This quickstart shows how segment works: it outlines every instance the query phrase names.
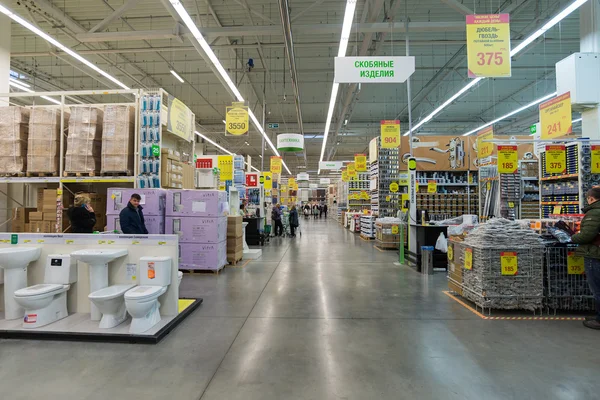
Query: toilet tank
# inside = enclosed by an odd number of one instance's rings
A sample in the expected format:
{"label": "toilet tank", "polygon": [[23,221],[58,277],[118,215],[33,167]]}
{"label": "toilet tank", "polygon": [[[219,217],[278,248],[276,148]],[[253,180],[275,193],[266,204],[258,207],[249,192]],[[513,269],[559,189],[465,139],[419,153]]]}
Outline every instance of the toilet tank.
{"label": "toilet tank", "polygon": [[69,284],[77,282],[77,264],[75,259],[68,254],[49,254],[47,258],[45,269],[44,283],[51,284]]}
{"label": "toilet tank", "polygon": [[169,257],[140,257],[140,285],[159,286],[167,286],[171,284],[171,277],[172,259]]}

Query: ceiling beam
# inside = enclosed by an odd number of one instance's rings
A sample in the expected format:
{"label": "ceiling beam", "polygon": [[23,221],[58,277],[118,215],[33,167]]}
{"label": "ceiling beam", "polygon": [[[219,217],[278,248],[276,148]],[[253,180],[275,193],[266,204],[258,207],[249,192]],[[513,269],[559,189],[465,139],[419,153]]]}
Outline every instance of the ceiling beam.
{"label": "ceiling beam", "polygon": [[461,3],[457,0],[441,0],[442,2],[451,8],[463,15],[469,15],[474,14],[472,10]]}
{"label": "ceiling beam", "polygon": [[127,0],[123,5],[114,11],[107,17],[89,30],[89,33],[93,33],[95,32],[102,31],[109,25],[114,21],[119,18],[132,8],[138,4],[140,0]]}
{"label": "ceiling beam", "polygon": [[172,29],[162,30],[121,31],[90,33],[80,33],[75,35],[76,39],[80,42],[84,43],[99,42],[134,41],[170,39],[179,39],[182,33],[187,33],[187,29],[179,24]]}

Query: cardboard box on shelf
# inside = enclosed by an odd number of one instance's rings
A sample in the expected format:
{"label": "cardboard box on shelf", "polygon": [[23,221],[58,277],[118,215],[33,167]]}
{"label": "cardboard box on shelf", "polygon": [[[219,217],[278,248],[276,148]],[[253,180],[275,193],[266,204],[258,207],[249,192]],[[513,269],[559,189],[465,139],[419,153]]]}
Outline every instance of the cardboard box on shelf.
{"label": "cardboard box on shelf", "polygon": [[13,217],[11,221],[11,232],[24,232],[26,224],[30,223],[31,214],[37,209],[33,208],[26,208],[21,207],[13,209]]}
{"label": "cardboard box on shelf", "polygon": [[171,159],[172,160],[177,161],[181,161],[181,155],[179,151],[173,149],[167,148],[162,148],[161,151],[161,158]]}
{"label": "cardboard box on shelf", "polygon": [[195,167],[189,164],[183,164],[183,188],[186,189],[193,189],[195,188],[194,181]]}
{"label": "cardboard box on shelf", "polygon": [[32,221],[42,221],[43,219],[43,212],[37,211],[35,212],[31,212],[29,215],[29,220]]}
{"label": "cardboard box on shelf", "polygon": [[[49,213],[54,213],[56,216],[57,209],[57,205],[46,205],[44,204],[41,209],[41,210],[44,214]],[[39,211],[39,206],[38,209]]]}
{"label": "cardboard box on shelf", "polygon": [[134,124],[135,118],[134,111],[134,107],[121,105],[107,105],[104,110],[104,115],[102,132],[101,172],[105,173],[116,172],[125,172],[129,174],[133,174],[134,143]]}
{"label": "cardboard box on shelf", "polygon": [[243,250],[239,250],[241,251],[231,252],[232,253],[228,252],[227,255],[227,262],[232,263],[239,261],[243,259]]}
{"label": "cardboard box on shelf", "polygon": [[186,216],[213,217],[224,216],[226,211],[228,211],[227,200],[227,192],[215,190],[172,190],[168,191],[166,202],[166,216]]}
{"label": "cardboard box on shelf", "polygon": [[179,243],[217,243],[221,242],[227,238],[227,217],[173,217],[167,216],[165,219],[165,234],[175,234],[179,235]]}
{"label": "cardboard box on shelf", "polygon": [[239,251],[243,251],[243,240],[240,238],[228,238],[227,241],[227,253],[231,253]]}
{"label": "cardboard box on shelf", "polygon": [[29,130],[30,109],[16,106],[0,107],[0,173],[9,174],[21,173],[25,172],[26,164],[28,134]]}
{"label": "cardboard box on shelf", "polygon": [[57,214],[55,209],[54,212],[47,212],[43,213],[43,221],[56,221]]}
{"label": "cardboard box on shelf", "polygon": [[243,220],[243,216],[228,216],[227,235],[228,238],[238,238],[243,236],[243,226],[242,224]]}

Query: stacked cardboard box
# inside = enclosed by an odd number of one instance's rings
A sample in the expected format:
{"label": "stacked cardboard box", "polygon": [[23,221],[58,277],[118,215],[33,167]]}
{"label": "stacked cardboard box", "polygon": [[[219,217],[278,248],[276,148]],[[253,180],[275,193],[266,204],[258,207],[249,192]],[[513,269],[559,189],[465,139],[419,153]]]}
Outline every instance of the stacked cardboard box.
{"label": "stacked cardboard box", "polygon": [[186,189],[194,189],[195,187],[194,180],[195,182],[195,168],[193,165],[187,164],[183,164],[183,188]]}
{"label": "stacked cardboard box", "polygon": [[134,107],[118,105],[110,105],[105,107],[104,113],[102,141],[101,173],[113,173],[117,172],[122,173],[133,174],[134,140],[134,124],[135,120]]}
{"label": "stacked cardboard box", "polygon": [[107,193],[108,197],[106,207],[106,231],[121,231],[119,216],[121,210],[127,206],[132,194],[139,194],[141,198],[140,204],[143,209],[145,224],[149,234],[165,234],[165,211],[166,191],[161,189],[137,189],[109,188]]}
{"label": "stacked cardboard box", "polygon": [[30,223],[30,216],[38,209],[34,208],[28,208],[20,207],[13,209],[13,217],[11,223],[11,231],[16,233],[21,232],[25,232],[26,225]]}
{"label": "stacked cardboard box", "polygon": [[161,186],[166,188],[183,189],[184,171],[184,165],[180,160],[180,156],[178,152],[175,152],[170,149],[162,149],[161,156]]}
{"label": "stacked cardboard box", "polygon": [[0,107],[0,174],[12,174],[25,172],[26,162],[28,133],[29,129],[30,110],[22,107]]}
{"label": "stacked cardboard box", "polygon": [[69,122],[65,163],[65,172],[73,172],[97,173],[100,171],[102,142],[103,110],[94,107],[83,106],[81,107],[72,107]]}
{"label": "stacked cardboard box", "polygon": [[243,258],[243,226],[242,224],[243,220],[243,216],[229,216],[227,219],[227,261],[231,263],[237,262]]}
{"label": "stacked cardboard box", "polygon": [[227,219],[224,212],[227,208],[227,193],[223,191],[211,190],[168,190],[166,205],[166,226],[165,230],[167,234],[178,234],[180,238],[180,268],[195,270],[221,270],[227,262],[227,232],[228,228]]}
{"label": "stacked cardboard box", "polygon": [[29,222],[24,224],[24,232],[43,233],[53,233],[57,232],[58,197],[58,193],[56,189],[51,189],[39,188],[37,195],[37,211],[29,213]]}
{"label": "stacked cardboard box", "polygon": [[55,108],[35,107],[31,109],[31,116],[29,122],[28,149],[27,150],[27,172],[57,175],[59,170],[60,135],[61,123],[60,124],[61,113],[60,109]]}

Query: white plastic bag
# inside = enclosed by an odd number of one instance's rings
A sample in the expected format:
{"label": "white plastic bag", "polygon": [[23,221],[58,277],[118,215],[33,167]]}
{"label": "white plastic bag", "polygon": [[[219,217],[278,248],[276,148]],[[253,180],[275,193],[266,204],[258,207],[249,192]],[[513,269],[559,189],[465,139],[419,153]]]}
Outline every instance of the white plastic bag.
{"label": "white plastic bag", "polygon": [[443,253],[447,253],[447,248],[448,250],[447,244],[447,240],[443,233],[440,233],[440,234],[436,242],[435,249],[442,251]]}

